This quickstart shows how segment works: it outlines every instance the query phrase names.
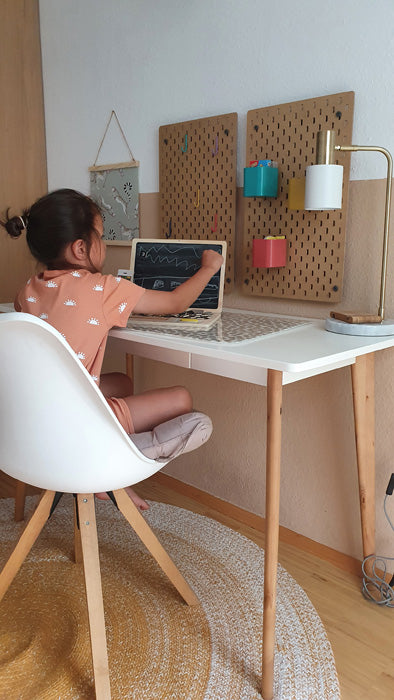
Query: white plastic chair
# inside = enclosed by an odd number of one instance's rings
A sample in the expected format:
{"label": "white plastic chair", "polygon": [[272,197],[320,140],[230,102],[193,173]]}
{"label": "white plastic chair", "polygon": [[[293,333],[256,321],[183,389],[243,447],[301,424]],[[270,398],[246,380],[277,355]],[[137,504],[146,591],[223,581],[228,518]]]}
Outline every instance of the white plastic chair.
{"label": "white plastic chair", "polygon": [[157,539],[139,510],[124,491],[124,487],[137,483],[158,471],[165,465],[146,458],[131,441],[117,420],[89,374],[60,334],[46,322],[27,314],[9,313],[0,316],[0,393],[2,404],[0,423],[0,468],[15,479],[45,490],[37,507],[0,575],[0,596],[1,600],[41,531],[62,493],[69,492],[75,495],[76,524],[75,557],[77,562],[83,560],[84,568],[96,694],[97,700],[107,700],[111,697],[94,501],[94,492],[109,492],[118,507],[188,605],[196,605],[198,599]]}

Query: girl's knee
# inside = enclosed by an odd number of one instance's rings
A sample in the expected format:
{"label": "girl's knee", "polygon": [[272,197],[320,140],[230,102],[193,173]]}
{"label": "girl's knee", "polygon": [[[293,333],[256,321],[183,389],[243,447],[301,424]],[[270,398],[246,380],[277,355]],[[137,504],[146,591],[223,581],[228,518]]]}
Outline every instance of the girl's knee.
{"label": "girl's knee", "polygon": [[192,409],[192,397],[189,391],[185,387],[181,386],[174,386],[173,389],[174,397],[178,412],[179,415],[186,413],[189,413]]}
{"label": "girl's knee", "polygon": [[133,383],[131,379],[128,375],[118,372],[112,372],[110,373],[102,374],[100,378],[100,388],[105,397],[123,398],[133,394]]}

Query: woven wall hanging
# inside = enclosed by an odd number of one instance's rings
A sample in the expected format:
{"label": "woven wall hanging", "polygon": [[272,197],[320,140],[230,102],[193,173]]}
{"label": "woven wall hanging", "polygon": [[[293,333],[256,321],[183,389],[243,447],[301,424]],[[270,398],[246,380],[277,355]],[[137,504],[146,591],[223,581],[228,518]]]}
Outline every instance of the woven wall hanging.
{"label": "woven wall hanging", "polygon": [[[104,232],[104,238],[108,244],[117,244],[126,243],[139,235],[139,194],[138,171],[139,161],[135,160],[118,119],[113,109],[98,150],[94,165],[89,167],[90,177],[90,190],[91,196],[99,205],[103,214]],[[130,161],[119,163],[103,165],[96,165],[97,161],[111,122],[114,117],[130,155]]]}

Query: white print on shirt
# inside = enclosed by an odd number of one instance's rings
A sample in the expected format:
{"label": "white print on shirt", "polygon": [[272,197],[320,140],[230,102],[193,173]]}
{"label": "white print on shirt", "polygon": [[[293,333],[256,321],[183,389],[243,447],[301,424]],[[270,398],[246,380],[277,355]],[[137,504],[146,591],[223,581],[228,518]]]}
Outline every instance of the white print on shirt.
{"label": "white print on shirt", "polygon": [[57,283],[56,283],[53,281],[48,281],[45,286],[49,288],[56,288],[58,287]]}
{"label": "white print on shirt", "polygon": [[77,271],[75,270],[70,273],[70,274],[75,277],[81,277],[81,274]]}
{"label": "white print on shirt", "polygon": [[93,288],[94,291],[103,291],[104,288],[103,285],[96,284]]}
{"label": "white print on shirt", "polygon": [[120,282],[122,278],[120,277],[115,277],[115,281],[118,283]]}
{"label": "white print on shirt", "polygon": [[77,356],[80,360],[84,360],[86,357],[85,353],[81,352],[79,352],[78,351]]}
{"label": "white print on shirt", "polygon": [[127,306],[127,302],[123,302],[119,305],[118,310],[119,308],[119,313],[122,313],[125,309]]}
{"label": "white print on shirt", "polygon": [[48,314],[44,313],[43,313],[41,314],[40,314],[39,318],[44,319],[42,320],[46,320],[48,318]]}
{"label": "white print on shirt", "polygon": [[98,319],[94,318],[91,318],[87,320],[87,323],[93,325],[100,325]]}
{"label": "white print on shirt", "polygon": [[26,299],[26,301],[30,302],[35,303],[37,302],[37,298],[33,296],[28,296]]}
{"label": "white print on shirt", "polygon": [[64,305],[69,306],[76,306],[76,302],[75,300],[67,299],[64,303]]}

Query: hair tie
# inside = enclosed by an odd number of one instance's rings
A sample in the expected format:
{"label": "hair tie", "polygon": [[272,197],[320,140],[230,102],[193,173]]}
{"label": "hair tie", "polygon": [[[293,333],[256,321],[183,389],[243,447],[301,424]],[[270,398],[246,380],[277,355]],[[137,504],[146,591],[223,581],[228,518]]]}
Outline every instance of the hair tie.
{"label": "hair tie", "polygon": [[25,228],[26,230],[26,224],[22,216],[18,216],[18,217],[20,220],[22,224],[24,230]]}

